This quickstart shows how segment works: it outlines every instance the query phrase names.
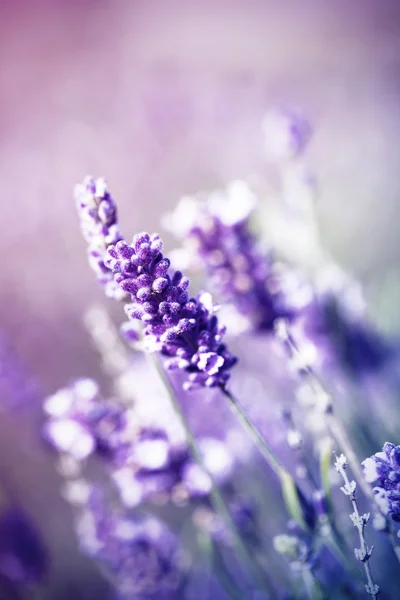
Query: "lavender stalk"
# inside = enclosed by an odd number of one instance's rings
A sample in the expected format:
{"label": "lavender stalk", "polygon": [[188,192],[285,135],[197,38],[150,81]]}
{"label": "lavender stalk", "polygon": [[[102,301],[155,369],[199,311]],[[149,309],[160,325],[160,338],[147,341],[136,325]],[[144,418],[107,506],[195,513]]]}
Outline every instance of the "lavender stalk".
{"label": "lavender stalk", "polygon": [[267,582],[265,574],[261,575],[246,546],[243,542],[237,530],[227,505],[217,485],[213,476],[206,467],[195,437],[183,413],[182,409],[173,389],[170,381],[161,364],[155,355],[150,355],[153,363],[158,373],[164,384],[175,412],[179,419],[185,431],[189,446],[195,459],[201,467],[207,474],[211,482],[210,496],[217,511],[221,516],[229,529],[236,551],[243,562],[254,576],[261,588],[270,592],[270,584]]}
{"label": "lavender stalk", "polygon": [[[142,321],[144,345],[148,351],[160,353],[168,358],[167,366],[168,370],[179,369],[189,374],[183,388],[187,390],[203,387],[219,387],[226,384],[230,376],[230,371],[237,359],[229,352],[222,340],[225,329],[219,325],[210,296],[204,295],[190,299],[188,292],[189,280],[178,271],[171,276],[169,272],[170,260],[162,255],[162,242],[159,236],[142,233],[135,236],[131,246],[120,237],[116,217],[116,207],[103,180],[95,181],[89,177],[76,189],[77,206],[85,239],[89,242],[89,254],[92,266],[97,273],[104,274],[106,290],[111,289],[115,298],[119,298],[112,287],[115,282],[122,290],[124,295],[130,295],[134,303],[126,305],[126,311],[130,319]],[[254,572],[253,562],[231,522],[230,514],[209,473],[212,483],[211,494],[217,510],[230,527],[233,539],[244,563]],[[176,412],[182,422],[194,455],[202,467],[203,462],[194,437],[184,417],[180,406],[176,399],[164,370],[157,361],[156,366],[168,390]],[[265,587],[263,579],[256,573],[257,581]],[[101,255],[96,254],[97,248],[101,248]],[[92,252],[93,245],[96,251]]]}
{"label": "lavender stalk", "polygon": [[[222,341],[226,329],[219,324],[210,295],[202,294],[195,298],[188,298],[189,279],[180,272],[169,274],[170,260],[162,255],[162,242],[159,236],[142,233],[135,236],[131,245],[121,238],[116,244],[109,242],[107,215],[112,214],[112,226],[116,227],[116,207],[103,180],[95,181],[88,177],[76,190],[78,210],[84,232],[91,245],[94,237],[97,246],[106,248],[102,263],[125,293],[131,296],[133,303],[125,305],[129,319],[142,321],[143,327],[145,349],[151,352],[159,352],[168,358],[166,365],[169,370],[184,370],[187,374],[187,380],[183,387],[188,390],[204,387],[219,387],[227,397],[233,410],[275,472],[288,487],[292,480],[287,471],[283,469],[261,435],[240,404],[226,388],[231,369],[237,361]],[[105,202],[107,210],[101,210]]]}
{"label": "lavender stalk", "polygon": [[374,547],[369,548],[366,543],[364,532],[365,526],[369,520],[371,514],[367,513],[360,515],[355,495],[356,487],[356,481],[349,481],[346,471],[347,465],[347,459],[343,454],[336,458],[335,465],[337,471],[343,478],[345,484],[341,489],[345,495],[349,496],[353,508],[353,512],[350,517],[359,534],[360,544],[360,548],[356,548],[354,552],[357,559],[364,564],[367,581],[365,587],[367,594],[371,595],[373,600],[377,599],[379,592],[379,586],[373,582],[371,571],[369,563]]}
{"label": "lavender stalk", "polygon": [[285,503],[289,513],[304,530],[310,529],[306,521],[300,495],[300,492],[291,475],[281,464],[266,442],[259,430],[250,418],[247,412],[239,401],[225,386],[221,386],[221,390],[229,402],[230,407],[233,413],[249,436],[253,441],[273,471],[279,478]]}

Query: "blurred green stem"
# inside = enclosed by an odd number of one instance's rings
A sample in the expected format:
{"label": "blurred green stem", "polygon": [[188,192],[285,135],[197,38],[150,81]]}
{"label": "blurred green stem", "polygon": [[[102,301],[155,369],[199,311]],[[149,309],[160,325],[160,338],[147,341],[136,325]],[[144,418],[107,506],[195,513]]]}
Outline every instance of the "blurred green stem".
{"label": "blurred green stem", "polygon": [[247,412],[236,397],[226,388],[222,387],[221,389],[223,393],[229,401],[231,410],[255,444],[270,466],[279,478],[281,476],[281,472],[285,470],[281,465],[279,461],[273,452],[266,443],[264,438],[258,429],[247,414]]}
{"label": "blurred green stem", "polygon": [[310,568],[302,568],[302,577],[308,600],[324,600],[326,597],[323,592],[322,588],[320,584],[313,574]]}
{"label": "blurred green stem", "polygon": [[293,478],[284,466],[282,466],[277,457],[269,447],[266,442],[263,436],[248,415],[246,410],[235,396],[225,387],[220,387],[223,393],[229,401],[229,405],[233,413],[249,436],[253,441],[274,472],[279,478],[286,507],[291,517],[305,530],[309,530],[303,516],[303,510],[297,486]]}
{"label": "blurred green stem", "polygon": [[237,583],[232,578],[231,574],[226,566],[224,558],[218,546],[212,538],[211,543],[211,547],[213,559],[213,564],[218,577],[218,579],[224,589],[228,594],[232,600],[247,600],[248,598],[247,594],[238,588]]}
{"label": "blurred green stem", "polygon": [[196,439],[186,419],[171,383],[158,357],[154,354],[145,354],[150,358],[160,377],[163,382],[175,412],[181,423],[186,433],[187,441],[193,456],[199,465],[207,474],[210,479],[211,483],[210,497],[216,512],[220,515],[228,529],[239,559],[248,571],[254,578],[259,588],[271,593],[271,587],[265,574],[260,572],[246,546],[243,542],[230,513],[229,509],[216,483],[214,478],[205,465]]}

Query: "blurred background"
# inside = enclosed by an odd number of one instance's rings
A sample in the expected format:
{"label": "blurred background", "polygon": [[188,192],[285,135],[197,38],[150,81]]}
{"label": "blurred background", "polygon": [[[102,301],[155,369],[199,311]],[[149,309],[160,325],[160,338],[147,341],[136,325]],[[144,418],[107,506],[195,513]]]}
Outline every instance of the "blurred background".
{"label": "blurred background", "polygon": [[[265,110],[281,105],[299,107],[310,118],[315,130],[306,160],[319,179],[317,216],[325,244],[339,263],[364,282],[374,319],[385,332],[400,331],[399,235],[400,105],[400,4],[394,0],[334,0],[328,4],[317,0],[245,0],[162,1],[157,3],[146,0],[4,0],[0,4],[0,158],[1,210],[0,325],[18,354],[38,382],[43,393],[50,393],[77,375],[98,376],[98,362],[82,323],[83,312],[93,301],[102,300],[102,293],[88,267],[71,190],[86,173],[106,177],[119,206],[123,231],[128,237],[138,230],[158,231],[161,215],[174,207],[179,196],[255,173],[263,174],[265,167],[260,126]],[[39,400],[21,414],[5,414],[0,427],[0,464],[9,486],[39,522],[55,556],[55,569],[49,598],[69,597],[75,581],[88,580],[81,598],[90,598],[97,586],[94,568],[76,553],[68,508],[58,497],[59,482],[38,438],[41,408]],[[167,249],[175,244],[166,236]]]}

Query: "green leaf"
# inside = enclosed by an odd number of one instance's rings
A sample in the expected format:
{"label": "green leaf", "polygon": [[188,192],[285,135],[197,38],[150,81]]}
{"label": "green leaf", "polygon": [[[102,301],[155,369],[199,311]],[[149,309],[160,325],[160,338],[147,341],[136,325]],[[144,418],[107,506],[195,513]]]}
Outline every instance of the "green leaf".
{"label": "green leaf", "polygon": [[331,465],[333,446],[331,438],[327,438],[322,446],[320,453],[320,471],[322,486],[325,494],[329,512],[331,512],[332,502],[332,496],[331,475],[330,477],[331,469]]}
{"label": "green leaf", "polygon": [[293,478],[286,470],[281,468],[279,472],[281,483],[282,491],[286,507],[291,517],[306,531],[309,529],[304,519],[303,510],[297,486]]}

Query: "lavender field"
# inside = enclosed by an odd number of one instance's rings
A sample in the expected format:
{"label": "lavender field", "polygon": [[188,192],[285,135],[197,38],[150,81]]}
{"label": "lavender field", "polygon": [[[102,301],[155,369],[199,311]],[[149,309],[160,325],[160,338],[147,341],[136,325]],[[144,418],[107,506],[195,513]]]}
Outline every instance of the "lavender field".
{"label": "lavender field", "polygon": [[396,600],[400,597],[400,333],[399,156],[400,8],[394,0],[380,2],[236,0],[189,2],[18,0],[0,5],[0,179],[3,189],[0,282],[0,600],[306,600],[373,598]]}

